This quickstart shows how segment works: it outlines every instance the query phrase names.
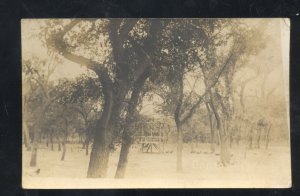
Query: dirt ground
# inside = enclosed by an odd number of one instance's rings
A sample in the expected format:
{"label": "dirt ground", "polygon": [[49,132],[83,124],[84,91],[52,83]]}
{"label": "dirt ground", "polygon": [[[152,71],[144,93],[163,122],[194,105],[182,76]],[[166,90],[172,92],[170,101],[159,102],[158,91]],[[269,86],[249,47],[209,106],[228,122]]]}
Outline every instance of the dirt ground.
{"label": "dirt ground", "polygon": [[[191,147],[187,145],[184,146],[183,159],[183,172],[176,172],[176,145],[165,146],[165,150],[169,153],[141,153],[139,146],[136,145],[131,148],[125,179],[113,179],[117,166],[119,151],[118,149],[110,155],[110,159],[107,178],[105,179],[87,179],[86,176],[89,159],[81,145],[73,144],[68,144],[66,156],[64,161],[59,160],[62,152],[57,151],[57,145],[53,151],[43,146],[38,150],[37,167],[29,167],[30,157],[31,152],[23,148],[23,187],[28,188],[130,188],[156,188],[181,187],[185,188],[224,187],[291,187],[290,152],[288,145],[271,145],[268,150],[264,149],[246,149],[243,145],[237,146],[236,145],[231,148],[231,164],[225,168],[219,164],[219,151],[211,153],[209,144],[200,144],[195,148],[195,153],[191,153]],[[35,172],[40,169],[38,174]]]}

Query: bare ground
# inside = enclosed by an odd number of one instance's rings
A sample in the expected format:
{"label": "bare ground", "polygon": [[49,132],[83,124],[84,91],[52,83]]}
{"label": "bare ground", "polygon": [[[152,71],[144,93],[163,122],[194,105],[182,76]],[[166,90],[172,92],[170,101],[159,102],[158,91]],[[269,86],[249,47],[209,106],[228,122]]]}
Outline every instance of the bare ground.
{"label": "bare ground", "polygon": [[[218,152],[211,153],[209,144],[199,144],[194,153],[191,153],[191,147],[186,145],[184,148],[183,159],[183,172],[176,172],[176,149],[175,145],[170,145],[165,148],[170,153],[141,153],[137,144],[131,149],[125,179],[117,180],[113,179],[117,165],[119,149],[111,154],[110,158],[107,179],[87,179],[86,176],[88,166],[89,156],[85,156],[85,151],[80,145],[72,144],[68,144],[65,161],[60,160],[62,152],[55,150],[51,152],[50,148],[42,147],[38,151],[37,167],[29,167],[30,157],[30,152],[23,149],[23,187],[28,188],[133,188],[139,188],[143,187],[154,188],[183,187],[197,187],[201,188],[208,187],[291,187],[290,154],[289,147],[283,145],[275,146],[273,145],[267,150],[263,148],[250,150],[245,148],[243,145],[239,146],[236,145],[232,147],[231,152],[232,156],[230,165],[226,167],[220,165]],[[35,172],[40,169],[38,174]]]}

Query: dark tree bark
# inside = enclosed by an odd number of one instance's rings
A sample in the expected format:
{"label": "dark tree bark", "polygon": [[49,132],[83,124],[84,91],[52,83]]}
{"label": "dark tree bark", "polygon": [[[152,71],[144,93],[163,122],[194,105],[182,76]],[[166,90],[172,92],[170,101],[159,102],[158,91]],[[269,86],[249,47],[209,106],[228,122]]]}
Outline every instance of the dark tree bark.
{"label": "dark tree bark", "polygon": [[127,131],[124,131],[122,137],[122,142],[120,154],[117,169],[115,174],[115,178],[124,178],[127,166],[128,160],[128,158],[130,147],[133,141],[132,140],[132,136],[129,135]]}
{"label": "dark tree bark", "polygon": [[105,127],[103,127],[96,133],[91,153],[87,176],[89,178],[102,178],[106,177],[107,167],[109,159],[109,145],[105,138],[107,137]]}
{"label": "dark tree bark", "polygon": [[87,176],[90,178],[102,178],[106,176],[106,174],[109,158],[110,146],[112,145],[113,139],[117,131],[120,127],[120,113],[124,104],[125,97],[128,93],[129,87],[125,82],[120,82],[112,83],[109,78],[108,74],[102,74],[103,77],[100,79],[103,86],[104,102],[104,106],[101,118],[98,122],[96,128],[96,133],[94,137],[94,141],[90,157],[89,167]]}
{"label": "dark tree bark", "polygon": [[106,177],[107,168],[109,157],[109,147],[110,143],[108,133],[111,127],[110,122],[111,117],[114,103],[113,102],[113,98],[112,85],[107,78],[100,78],[103,86],[104,102],[104,106],[101,118],[97,123],[96,128],[96,132],[94,136],[94,141],[93,146],[91,152],[89,165],[87,175],[88,178],[101,178]]}
{"label": "dark tree bark", "polygon": [[140,93],[143,87],[145,82],[150,75],[151,73],[150,69],[145,69],[144,73],[139,77],[137,81],[136,81],[132,91],[131,97],[128,106],[128,110],[127,108],[128,113],[126,117],[122,138],[121,152],[120,153],[119,160],[115,176],[115,178],[124,178],[128,160],[128,156],[130,148],[133,142],[133,135],[132,137],[133,132],[129,130],[133,127],[131,126],[134,121],[136,110],[139,101],[140,95]]}
{"label": "dark tree bark", "polygon": [[[91,151],[89,167],[87,176],[91,178],[105,177],[108,163],[109,159],[109,149],[112,144],[114,136],[119,128],[119,121],[120,113],[122,109],[124,100],[130,88],[129,82],[130,76],[129,69],[128,65],[125,60],[127,57],[124,52],[124,48],[122,47],[123,41],[128,38],[128,34],[131,29],[130,27],[126,25],[120,30],[121,20],[111,20],[109,27],[109,34],[111,43],[113,50],[112,50],[117,69],[116,74],[116,78],[114,82],[112,82],[109,76],[108,70],[98,70],[96,67],[96,72],[100,79],[101,83],[103,87],[104,101],[104,107],[101,119],[98,123],[93,145],[92,151]],[[136,20],[129,21],[131,28],[138,21]]]}

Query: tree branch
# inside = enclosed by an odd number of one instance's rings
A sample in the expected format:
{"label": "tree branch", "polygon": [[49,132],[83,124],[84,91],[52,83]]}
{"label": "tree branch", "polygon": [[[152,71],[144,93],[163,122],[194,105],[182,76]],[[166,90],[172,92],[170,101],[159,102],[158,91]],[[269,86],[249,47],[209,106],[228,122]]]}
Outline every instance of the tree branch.
{"label": "tree branch", "polygon": [[55,48],[59,53],[61,55],[65,58],[77,64],[85,66],[90,69],[94,70],[97,68],[94,66],[98,65],[98,63],[93,61],[92,60],[76,54],[74,54],[68,51],[68,44],[65,42],[64,37],[70,30],[80,22],[80,20],[72,20],[71,22],[64,27],[61,31],[54,35],[51,36],[53,36],[52,38],[54,42],[54,46]]}
{"label": "tree branch", "polygon": [[182,120],[181,123],[184,124],[194,113],[196,109],[203,101],[203,99],[210,90],[212,88],[218,83],[220,77],[224,71],[225,69],[229,64],[230,60],[233,55],[233,53],[232,51],[230,55],[227,59],[227,60],[215,78],[215,80],[208,86],[207,86],[205,91],[202,96],[199,97],[197,101]]}

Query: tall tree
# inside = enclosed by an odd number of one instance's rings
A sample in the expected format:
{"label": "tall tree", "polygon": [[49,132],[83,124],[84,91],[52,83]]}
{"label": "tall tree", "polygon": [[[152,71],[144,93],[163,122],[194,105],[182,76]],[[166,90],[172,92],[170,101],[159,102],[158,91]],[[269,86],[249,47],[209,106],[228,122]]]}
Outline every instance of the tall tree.
{"label": "tall tree", "polygon": [[[109,158],[109,148],[113,139],[113,133],[120,128],[119,123],[120,114],[124,107],[124,99],[130,90],[152,63],[149,63],[149,59],[145,50],[152,47],[145,47],[151,43],[151,33],[142,33],[147,31],[142,29],[149,29],[148,32],[155,32],[161,26],[159,21],[150,23],[144,20],[130,19],[113,19],[109,20],[87,20],[83,21],[77,20],[73,20],[66,24],[60,21],[60,28],[52,29],[47,28],[48,31],[52,31],[47,38],[47,43],[48,47],[57,51],[65,58],[93,70],[100,80],[103,94],[103,111],[100,119],[97,123],[93,146],[90,159],[87,177],[105,177]],[[102,40],[107,40],[103,43],[107,45],[99,47],[97,43]],[[100,55],[105,59],[94,58]],[[102,55],[106,51],[108,55]],[[55,20],[55,26],[58,26]]]}
{"label": "tall tree", "polygon": [[[220,136],[221,148],[221,153],[220,160],[223,165],[227,165],[230,161],[229,144],[230,131],[232,131],[232,127],[231,127],[234,114],[234,91],[233,80],[237,70],[241,68],[250,56],[257,54],[264,46],[262,35],[257,29],[250,28],[245,24],[238,20],[209,20],[205,29],[207,41],[208,44],[202,46],[200,54],[199,52],[199,62],[204,77],[204,81],[209,97],[209,105],[214,114],[217,125],[217,130]],[[221,73],[218,83],[212,87],[210,84],[214,82],[214,78],[216,77],[216,73]],[[222,73],[217,70],[223,70]]]}
{"label": "tall tree", "polygon": [[[121,131],[122,135],[122,142],[120,155],[118,165],[115,176],[117,178],[122,178],[124,177],[128,160],[128,156],[130,147],[133,142],[133,137],[134,131],[130,130],[138,113],[137,108],[141,102],[146,92],[150,90],[149,88],[145,88],[145,84],[148,79],[153,75],[160,66],[160,58],[162,54],[162,36],[166,27],[170,22],[170,20],[161,20],[153,19],[151,20],[142,21],[138,29],[138,33],[142,35],[146,33],[147,35],[142,39],[138,36],[134,37],[135,42],[133,42],[132,47],[136,54],[137,66],[146,66],[143,72],[136,80],[132,86],[130,90],[130,96],[126,109],[126,114],[125,119],[123,122]],[[149,29],[144,29],[145,24]]]}

